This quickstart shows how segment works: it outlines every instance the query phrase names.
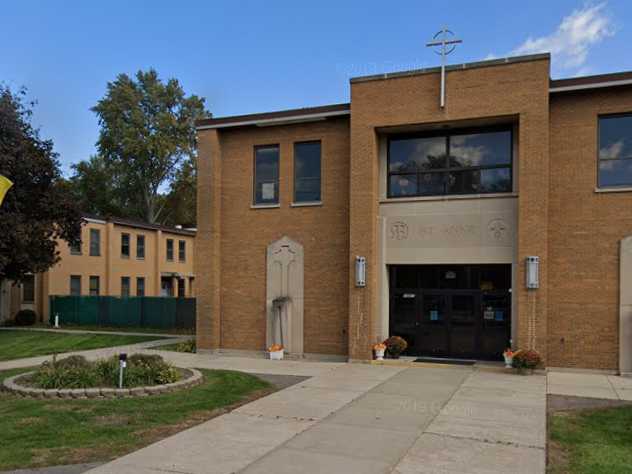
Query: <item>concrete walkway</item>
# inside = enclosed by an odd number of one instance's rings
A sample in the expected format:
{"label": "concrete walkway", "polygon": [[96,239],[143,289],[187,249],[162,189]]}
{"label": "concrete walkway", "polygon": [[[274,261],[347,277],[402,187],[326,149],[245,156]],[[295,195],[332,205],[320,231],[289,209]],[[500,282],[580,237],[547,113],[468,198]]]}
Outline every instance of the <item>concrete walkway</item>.
{"label": "concrete walkway", "polygon": [[632,378],[609,375],[580,373],[560,372],[548,372],[547,377],[548,382],[547,388],[548,394],[555,395],[594,398],[611,400],[632,401]]}
{"label": "concrete walkway", "polygon": [[543,473],[545,468],[545,433],[546,379],[542,376],[521,377],[512,375],[479,371],[468,368],[403,367],[282,361],[228,357],[211,358],[189,354],[175,354],[180,363],[199,367],[236,369],[254,373],[281,372],[305,375],[312,371],[311,379],[243,406],[238,409],[92,470],[92,474],[173,472],[184,473],[339,473],[496,473]]}

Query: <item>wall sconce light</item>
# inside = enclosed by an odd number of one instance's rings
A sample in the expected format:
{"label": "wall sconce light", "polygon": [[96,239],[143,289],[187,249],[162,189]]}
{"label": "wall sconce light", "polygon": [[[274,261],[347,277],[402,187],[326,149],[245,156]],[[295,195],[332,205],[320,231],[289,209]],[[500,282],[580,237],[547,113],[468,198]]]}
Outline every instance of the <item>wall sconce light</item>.
{"label": "wall sconce light", "polygon": [[356,287],[366,287],[366,258],[361,256],[356,256],[355,267]]}
{"label": "wall sconce light", "polygon": [[526,287],[529,289],[535,289],[539,288],[539,256],[529,256],[525,258],[526,268],[525,274],[526,280]]}

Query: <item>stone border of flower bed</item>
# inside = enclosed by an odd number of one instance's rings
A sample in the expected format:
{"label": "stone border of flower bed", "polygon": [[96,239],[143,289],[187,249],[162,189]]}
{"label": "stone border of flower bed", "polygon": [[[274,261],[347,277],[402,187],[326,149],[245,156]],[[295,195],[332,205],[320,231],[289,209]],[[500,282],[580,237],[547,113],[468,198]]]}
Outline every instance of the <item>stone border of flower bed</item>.
{"label": "stone border of flower bed", "polygon": [[166,393],[198,385],[202,382],[203,376],[201,372],[195,369],[188,368],[179,370],[190,373],[188,377],[173,383],[158,385],[119,389],[115,388],[96,388],[74,389],[42,389],[24,386],[16,383],[18,379],[25,377],[35,372],[22,373],[6,379],[3,381],[2,388],[9,392],[30,398],[65,399],[81,399],[141,397]]}

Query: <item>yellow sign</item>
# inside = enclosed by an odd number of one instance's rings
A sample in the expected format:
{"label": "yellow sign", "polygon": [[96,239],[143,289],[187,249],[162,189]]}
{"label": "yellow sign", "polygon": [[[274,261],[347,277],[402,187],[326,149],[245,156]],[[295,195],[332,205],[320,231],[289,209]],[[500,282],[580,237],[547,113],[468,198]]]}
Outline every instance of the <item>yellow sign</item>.
{"label": "yellow sign", "polygon": [[7,178],[1,175],[0,176],[0,205],[1,205],[7,192],[13,186],[13,182],[11,181]]}

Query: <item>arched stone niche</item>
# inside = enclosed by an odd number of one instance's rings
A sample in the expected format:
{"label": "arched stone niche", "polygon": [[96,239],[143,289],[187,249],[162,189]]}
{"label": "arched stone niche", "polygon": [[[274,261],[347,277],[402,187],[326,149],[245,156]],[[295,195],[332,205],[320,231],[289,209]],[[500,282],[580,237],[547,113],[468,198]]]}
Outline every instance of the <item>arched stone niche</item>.
{"label": "arched stone niche", "polygon": [[303,323],[304,259],[303,246],[285,236],[270,244],[267,249],[267,277],[266,310],[267,315],[266,342],[268,347],[275,343],[281,343],[289,354],[301,356],[303,354],[304,340]]}
{"label": "arched stone niche", "polygon": [[620,245],[620,270],[619,303],[619,370],[621,375],[632,376],[632,235],[621,240]]}

